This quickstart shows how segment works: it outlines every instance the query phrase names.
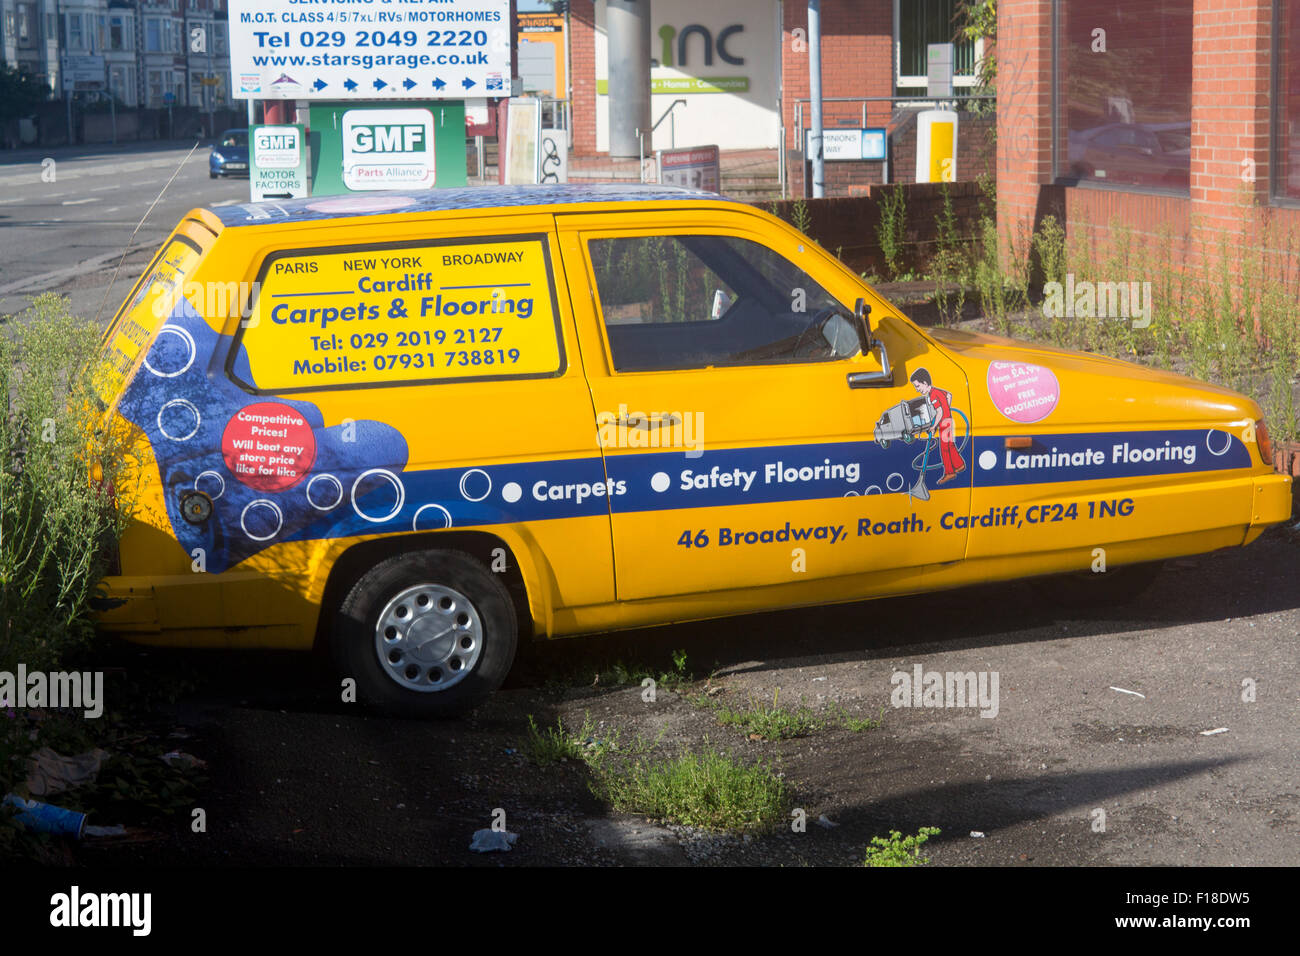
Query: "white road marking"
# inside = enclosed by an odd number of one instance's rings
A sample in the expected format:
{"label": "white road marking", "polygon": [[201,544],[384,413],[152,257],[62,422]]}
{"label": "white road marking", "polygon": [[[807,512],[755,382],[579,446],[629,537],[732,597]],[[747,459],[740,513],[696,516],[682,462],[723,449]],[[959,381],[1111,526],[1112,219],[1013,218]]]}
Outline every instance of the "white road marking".
{"label": "white road marking", "polygon": [[61,204],[65,206],[77,205],[100,201],[98,197],[89,197],[84,199],[72,200],[64,200]]}

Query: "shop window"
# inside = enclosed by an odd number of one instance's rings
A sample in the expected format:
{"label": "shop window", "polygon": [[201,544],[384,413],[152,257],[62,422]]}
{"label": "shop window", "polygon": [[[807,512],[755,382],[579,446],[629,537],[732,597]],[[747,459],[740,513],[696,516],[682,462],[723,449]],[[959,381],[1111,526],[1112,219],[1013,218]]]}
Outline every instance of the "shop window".
{"label": "shop window", "polygon": [[1281,0],[1274,6],[1273,97],[1271,184],[1273,196],[1281,199],[1300,200],[1300,0]]}
{"label": "shop window", "polygon": [[1055,68],[1057,113],[1054,118],[1056,133],[1056,179],[1067,184],[1086,182],[1130,188],[1172,190],[1187,194],[1190,184],[1193,0],[1057,0],[1058,41]]}
{"label": "shop window", "polygon": [[928,45],[940,43],[954,43],[954,86],[975,86],[975,62],[983,45],[959,36],[964,19],[960,0],[895,0],[895,37],[898,75],[896,79],[899,95],[923,95],[927,84]]}

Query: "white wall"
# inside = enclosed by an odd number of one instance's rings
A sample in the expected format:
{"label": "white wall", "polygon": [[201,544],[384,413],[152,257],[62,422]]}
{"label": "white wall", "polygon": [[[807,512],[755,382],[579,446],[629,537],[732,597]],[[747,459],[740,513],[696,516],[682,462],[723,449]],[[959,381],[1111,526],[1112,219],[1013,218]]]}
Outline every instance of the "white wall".
{"label": "white wall", "polygon": [[[652,66],[652,80],[722,77],[746,77],[749,89],[742,93],[657,93],[652,96],[651,120],[656,122],[675,99],[684,98],[688,103],[674,110],[676,147],[716,144],[724,149],[775,148],[781,132],[777,98],[780,59],[778,17],[778,0],[651,0],[651,58],[659,63],[664,45],[660,31],[666,24],[678,33],[692,24],[706,27],[716,43],[721,31],[737,23],[745,28],[725,40],[726,53],[745,60],[741,65],[724,62],[715,50],[712,65],[706,66],[702,38],[697,34],[688,37],[686,66],[677,63],[678,37],[671,39],[675,66]],[[597,0],[595,50],[597,83],[608,80],[608,47],[605,24],[605,2]],[[596,146],[601,153],[609,149],[609,97],[598,93],[596,100]],[[655,134],[654,147],[670,147],[670,120],[665,120]]]}

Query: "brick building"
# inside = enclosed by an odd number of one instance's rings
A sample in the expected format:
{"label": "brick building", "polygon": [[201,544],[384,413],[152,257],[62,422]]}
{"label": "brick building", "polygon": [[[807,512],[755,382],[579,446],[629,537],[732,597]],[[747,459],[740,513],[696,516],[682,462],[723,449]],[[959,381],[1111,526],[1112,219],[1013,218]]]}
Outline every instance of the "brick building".
{"label": "brick building", "polygon": [[1103,245],[1121,223],[1142,241],[1171,233],[1185,258],[1201,255],[1204,236],[1234,246],[1256,234],[1262,219],[1283,230],[1300,227],[1300,50],[1300,0],[1003,0],[999,3],[997,48],[999,68],[997,174],[1002,234],[1023,237],[1049,212],[1064,222],[1068,233],[1088,235]]}
{"label": "brick building", "polygon": [[[653,147],[717,144],[725,149],[785,148],[791,191],[802,194],[805,167],[801,131],[810,127],[806,0],[652,0],[652,119],[673,111],[654,135]],[[926,94],[925,56],[927,44],[954,41],[960,20],[958,0],[822,0],[824,128],[829,129],[869,126],[890,129],[890,181],[912,181],[914,174],[916,104],[890,103],[890,97]],[[574,152],[592,156],[608,150],[608,100],[603,90],[607,74],[603,0],[570,0],[569,16]],[[971,179],[993,168],[992,119],[963,114],[959,140],[958,179]],[[885,169],[877,162],[827,162],[827,193],[846,194],[852,185],[881,182]],[[957,42],[955,88],[969,93],[975,85],[975,66],[984,42]]]}
{"label": "brick building", "polygon": [[212,109],[230,104],[227,0],[0,0],[0,65],[16,66],[49,85],[56,97],[63,94],[60,72],[67,63],[102,57],[105,70],[101,85],[125,107],[162,107],[170,104]]}

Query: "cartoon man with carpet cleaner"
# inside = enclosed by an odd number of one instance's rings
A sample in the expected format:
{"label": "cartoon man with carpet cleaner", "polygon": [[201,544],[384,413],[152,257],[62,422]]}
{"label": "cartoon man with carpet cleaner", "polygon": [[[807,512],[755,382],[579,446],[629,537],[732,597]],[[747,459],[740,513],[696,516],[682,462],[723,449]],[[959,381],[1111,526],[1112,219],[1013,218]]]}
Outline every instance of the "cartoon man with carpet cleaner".
{"label": "cartoon man with carpet cleaner", "polygon": [[909,378],[916,390],[936,409],[937,419],[933,427],[933,433],[937,434],[944,475],[937,480],[936,485],[942,485],[956,477],[967,468],[957,447],[951,402],[952,396],[950,392],[933,386],[930,374],[926,368],[922,367],[915,370]]}

